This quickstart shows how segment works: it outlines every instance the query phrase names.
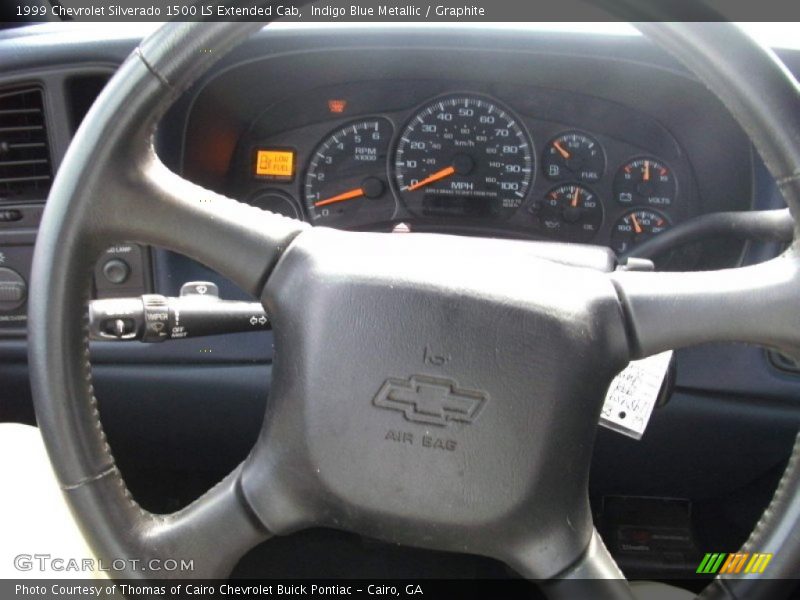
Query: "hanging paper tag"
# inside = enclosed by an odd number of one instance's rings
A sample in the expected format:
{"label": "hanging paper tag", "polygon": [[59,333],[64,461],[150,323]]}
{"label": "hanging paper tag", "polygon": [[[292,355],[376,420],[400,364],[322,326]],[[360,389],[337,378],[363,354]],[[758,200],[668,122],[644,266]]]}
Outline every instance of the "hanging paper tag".
{"label": "hanging paper tag", "polygon": [[650,418],[672,358],[673,352],[670,350],[641,360],[631,361],[627,367],[616,376],[609,387],[601,413],[600,425],[637,440],[641,439]]}

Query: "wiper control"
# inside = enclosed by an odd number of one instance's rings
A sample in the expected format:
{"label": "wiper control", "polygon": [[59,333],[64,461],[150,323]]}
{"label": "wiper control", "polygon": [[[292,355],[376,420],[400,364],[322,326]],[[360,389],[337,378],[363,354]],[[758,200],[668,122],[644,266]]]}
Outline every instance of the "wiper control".
{"label": "wiper control", "polygon": [[212,282],[189,282],[182,285],[179,297],[168,297],[156,294],[147,294],[137,297],[92,300],[89,307],[90,339],[106,341],[138,341],[150,343],[195,337],[263,330],[269,329],[270,323],[262,305],[256,302],[220,300],[218,287]]}

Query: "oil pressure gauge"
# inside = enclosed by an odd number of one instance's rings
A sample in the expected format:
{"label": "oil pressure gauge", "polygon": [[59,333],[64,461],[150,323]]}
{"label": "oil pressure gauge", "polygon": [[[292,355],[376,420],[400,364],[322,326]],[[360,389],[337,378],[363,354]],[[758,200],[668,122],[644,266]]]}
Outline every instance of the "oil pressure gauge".
{"label": "oil pressure gauge", "polygon": [[586,241],[592,238],[601,226],[603,218],[603,207],[597,197],[588,187],[577,184],[564,184],[550,190],[536,207],[540,226],[546,234],[571,241]]}

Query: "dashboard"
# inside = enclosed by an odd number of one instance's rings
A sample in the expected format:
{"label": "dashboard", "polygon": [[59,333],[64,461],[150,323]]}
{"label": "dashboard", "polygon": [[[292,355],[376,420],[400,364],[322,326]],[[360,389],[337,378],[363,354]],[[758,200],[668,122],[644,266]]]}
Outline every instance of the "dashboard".
{"label": "dashboard", "polygon": [[[750,146],[736,124],[700,84],[678,69],[619,53],[607,56],[555,53],[547,43],[521,53],[513,42],[488,49],[415,46],[407,41],[394,48],[391,34],[371,47],[326,47],[324,37],[317,48],[231,63],[199,85],[191,102],[178,109],[184,135],[179,168],[187,178],[248,203],[320,226],[387,232],[431,232],[604,245],[623,256],[647,239],[697,215],[718,210],[745,210],[750,208],[753,170]],[[661,268],[714,266],[736,254],[735,245],[724,241],[712,247],[690,246],[662,258]],[[264,82],[281,80],[281,94]]]}
{"label": "dashboard", "polygon": [[[474,82],[449,82],[445,87],[422,81],[392,80],[377,88],[368,82],[317,89],[309,96],[289,98],[257,119],[241,143],[233,193],[254,205],[320,225],[340,228],[404,231],[449,229],[608,245],[620,253],[686,218],[696,202],[696,189],[689,164],[674,138],[659,123],[641,116],[635,119],[622,107],[596,99],[525,86],[496,90],[496,96]],[[271,135],[270,123],[286,123],[292,116],[313,122]],[[592,115],[593,127],[587,129],[578,115]]]}

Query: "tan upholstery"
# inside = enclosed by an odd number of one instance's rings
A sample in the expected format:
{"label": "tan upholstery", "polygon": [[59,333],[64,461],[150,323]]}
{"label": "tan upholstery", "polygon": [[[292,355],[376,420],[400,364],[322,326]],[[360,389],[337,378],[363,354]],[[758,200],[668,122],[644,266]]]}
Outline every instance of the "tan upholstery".
{"label": "tan upholstery", "polygon": [[[102,573],[96,570],[72,570],[68,559],[76,559],[78,565],[82,565],[83,559],[92,559],[93,555],[86,544],[63,497],[52,469],[38,428],[15,423],[0,423],[0,480],[2,484],[0,498],[0,578],[90,578],[103,577]],[[52,560],[32,558],[38,555],[50,555],[51,559],[63,559],[61,563],[52,564]],[[14,566],[30,564],[30,570],[20,570]],[[48,563],[45,570],[39,569],[42,562]],[[21,554],[31,558],[18,558]]]}
{"label": "tan upholstery", "polygon": [[636,600],[692,600],[696,597],[695,594],[684,589],[658,582],[643,581],[631,582],[631,589]]}

